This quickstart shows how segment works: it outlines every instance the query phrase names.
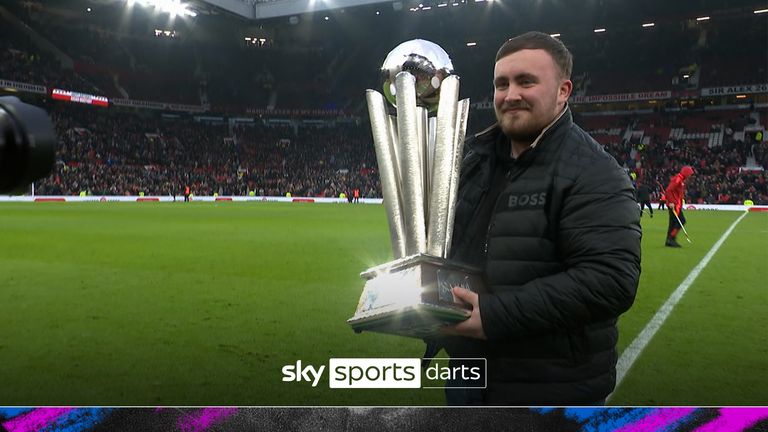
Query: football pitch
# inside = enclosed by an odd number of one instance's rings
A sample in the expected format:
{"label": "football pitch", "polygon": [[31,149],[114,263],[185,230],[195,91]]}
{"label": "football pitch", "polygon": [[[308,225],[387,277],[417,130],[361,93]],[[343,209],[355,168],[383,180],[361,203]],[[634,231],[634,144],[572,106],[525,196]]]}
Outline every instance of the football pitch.
{"label": "football pitch", "polygon": [[[103,406],[210,405],[444,405],[442,390],[329,390],[326,379],[314,388],[306,382],[283,382],[282,366],[296,363],[326,365],[330,358],[357,357],[415,358],[423,355],[422,341],[372,333],[355,334],[345,322],[354,312],[363,284],[358,272],[390,259],[389,234],[381,205],[249,203],[2,203],[0,211],[0,405],[98,405]],[[749,213],[738,222],[705,266],[697,266],[744,212],[690,211],[687,216],[692,245],[679,236],[683,249],[664,248],[667,213],[643,217],[642,277],[634,307],[620,318],[620,354],[632,343],[643,348],[609,402],[613,405],[766,405],[768,395],[768,213]],[[637,337],[692,271],[698,274],[651,338]]]}

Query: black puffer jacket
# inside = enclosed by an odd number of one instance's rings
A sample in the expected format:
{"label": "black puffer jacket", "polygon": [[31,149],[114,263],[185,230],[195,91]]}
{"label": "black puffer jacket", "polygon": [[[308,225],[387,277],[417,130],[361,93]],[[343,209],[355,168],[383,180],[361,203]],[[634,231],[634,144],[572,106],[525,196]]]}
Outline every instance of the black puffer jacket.
{"label": "black puffer jacket", "polygon": [[628,177],[611,156],[572,120],[570,109],[543,134],[536,146],[527,150],[515,161],[509,157],[509,142],[497,125],[467,140],[468,152],[463,162],[454,232],[453,259],[483,266],[489,293],[480,295],[480,310],[487,341],[448,337],[443,343],[452,357],[488,357],[488,386],[484,393],[484,403],[498,405],[565,405],[593,403],[606,397],[615,386],[616,345],[618,338],[617,317],[633,304],[640,275],[640,251],[641,229],[632,186]]}

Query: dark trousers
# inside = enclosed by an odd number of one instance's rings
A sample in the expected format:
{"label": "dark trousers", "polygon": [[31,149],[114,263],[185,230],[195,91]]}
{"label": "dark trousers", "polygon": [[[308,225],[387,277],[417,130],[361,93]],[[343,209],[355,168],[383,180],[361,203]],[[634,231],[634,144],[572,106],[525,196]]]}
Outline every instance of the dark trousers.
{"label": "dark trousers", "polygon": [[[682,208],[676,218],[674,213],[673,208],[668,208],[669,218],[667,236],[667,238],[673,238],[676,236],[677,232],[681,227],[681,223],[684,225],[686,221]],[[672,235],[673,230],[675,233],[675,235]],[[679,217],[680,222],[677,221]]]}
{"label": "dark trousers", "polygon": [[645,200],[640,202],[640,208],[641,216],[642,218],[642,214],[645,207],[647,207],[649,210],[650,215],[653,215],[653,209],[649,200]]}

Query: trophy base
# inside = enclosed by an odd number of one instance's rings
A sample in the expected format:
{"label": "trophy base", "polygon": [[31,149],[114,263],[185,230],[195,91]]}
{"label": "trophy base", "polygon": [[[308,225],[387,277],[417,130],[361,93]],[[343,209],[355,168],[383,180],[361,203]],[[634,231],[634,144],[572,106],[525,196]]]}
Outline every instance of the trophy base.
{"label": "trophy base", "polygon": [[478,293],[483,291],[481,270],[444,259],[424,254],[419,254],[402,258],[367,270],[360,274],[366,281],[355,315],[346,322],[357,332],[368,331],[418,338],[422,338],[440,335],[439,327],[465,321],[471,314],[470,306],[456,302],[450,289],[459,286]]}

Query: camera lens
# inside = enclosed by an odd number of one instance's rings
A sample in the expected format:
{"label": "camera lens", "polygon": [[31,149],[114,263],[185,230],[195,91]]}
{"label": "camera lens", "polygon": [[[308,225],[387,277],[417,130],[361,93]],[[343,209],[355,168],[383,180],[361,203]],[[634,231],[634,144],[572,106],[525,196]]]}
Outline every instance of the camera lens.
{"label": "camera lens", "polygon": [[15,97],[0,97],[0,194],[5,194],[24,191],[27,185],[48,175],[54,163],[55,132],[51,121],[45,111],[40,108],[24,103]]}

